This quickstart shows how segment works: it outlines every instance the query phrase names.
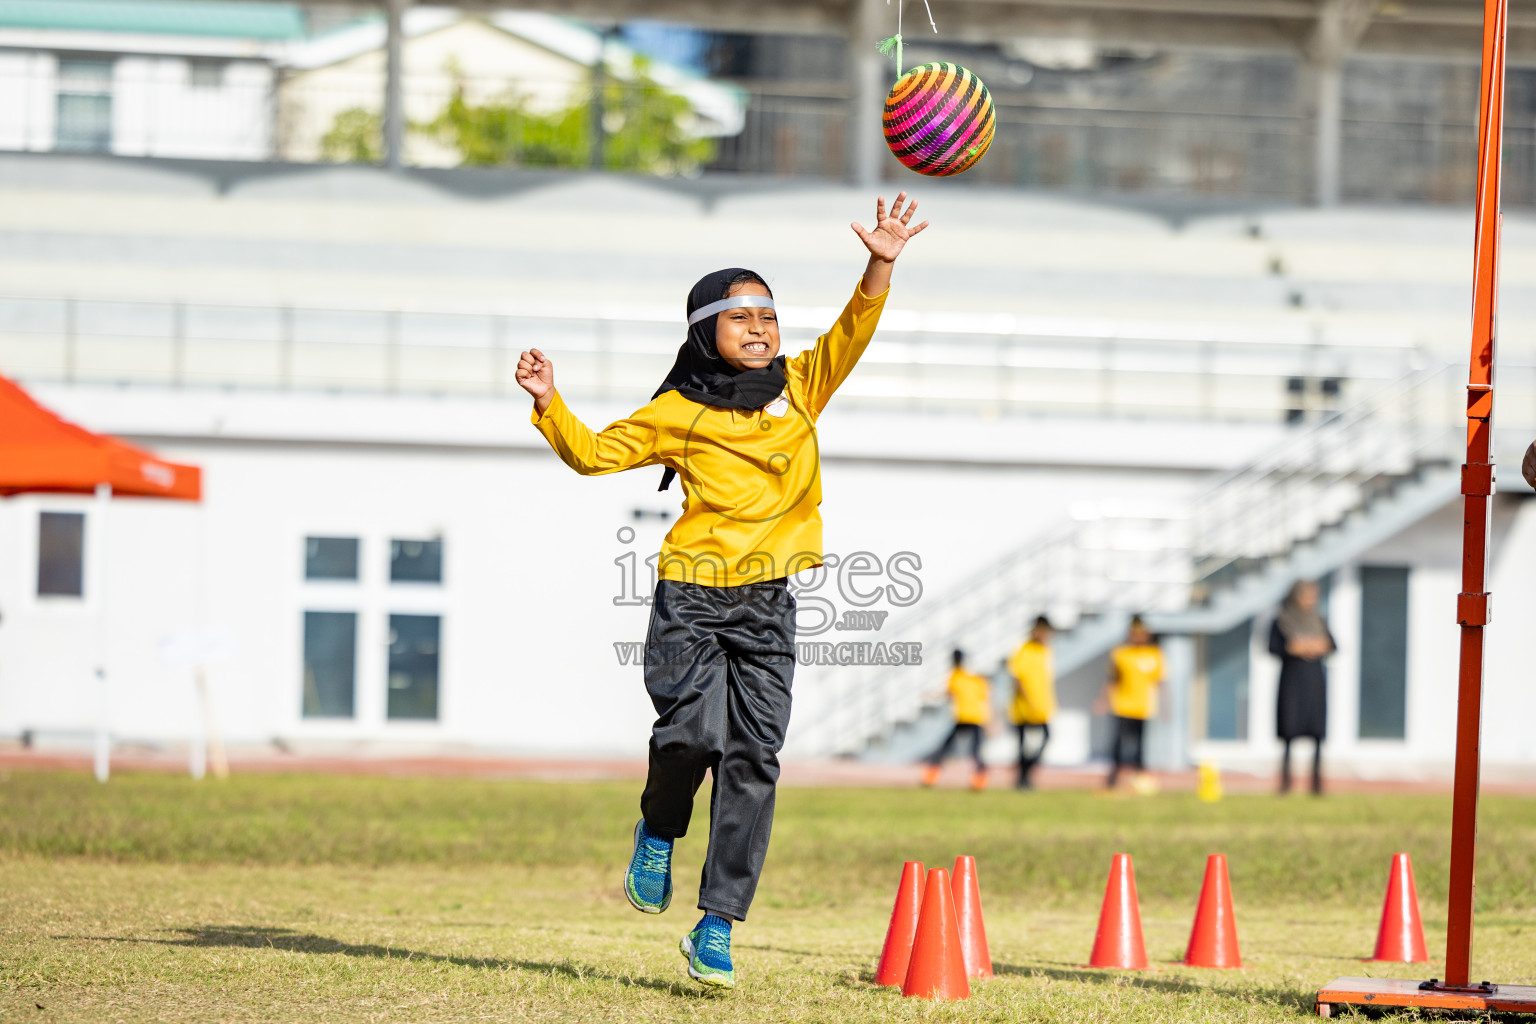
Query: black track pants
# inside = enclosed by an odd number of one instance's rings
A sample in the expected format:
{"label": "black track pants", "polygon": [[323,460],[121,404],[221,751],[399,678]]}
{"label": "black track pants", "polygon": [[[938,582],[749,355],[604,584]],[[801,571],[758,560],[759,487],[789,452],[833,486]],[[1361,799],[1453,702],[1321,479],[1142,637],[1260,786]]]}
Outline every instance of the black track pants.
{"label": "black track pants", "polygon": [[957,742],[969,742],[971,755],[978,773],[986,770],[981,753],[983,738],[983,726],[971,723],[956,723],[941,745],[927,759],[927,764],[934,766],[941,765]]}
{"label": "black track pants", "polygon": [[1106,783],[1110,789],[1116,785],[1121,767],[1131,767],[1139,771],[1144,770],[1144,756],[1145,720],[1141,719],[1114,716],[1115,731],[1112,767]]}
{"label": "black track pants", "polygon": [[702,874],[698,907],[743,921],[751,904],[769,843],[779,771],[778,757],[790,717],[794,662],[795,602],[783,580],[737,587],[711,587],[663,580],[657,585],[646,645],[645,684],[657,714],[650,745],[648,778],[640,804],[646,824],[659,835],[676,839],[687,833],[695,796],[707,769],[713,772],[709,843]]}
{"label": "black track pants", "polygon": [[[1019,765],[1018,784],[1021,788],[1030,786],[1033,770],[1042,758],[1050,737],[1049,724],[1020,723],[1015,726],[1019,743]],[[1039,732],[1039,746],[1031,753],[1028,749],[1028,735],[1032,732]]]}

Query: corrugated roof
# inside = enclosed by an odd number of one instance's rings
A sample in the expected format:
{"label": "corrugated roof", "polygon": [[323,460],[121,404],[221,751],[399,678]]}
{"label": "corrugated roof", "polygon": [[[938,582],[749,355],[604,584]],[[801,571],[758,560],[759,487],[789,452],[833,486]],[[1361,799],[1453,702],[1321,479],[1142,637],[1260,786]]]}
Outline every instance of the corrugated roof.
{"label": "corrugated roof", "polygon": [[306,25],[299,4],[213,0],[0,0],[0,28],[21,28],[238,38],[272,40],[303,37]]}

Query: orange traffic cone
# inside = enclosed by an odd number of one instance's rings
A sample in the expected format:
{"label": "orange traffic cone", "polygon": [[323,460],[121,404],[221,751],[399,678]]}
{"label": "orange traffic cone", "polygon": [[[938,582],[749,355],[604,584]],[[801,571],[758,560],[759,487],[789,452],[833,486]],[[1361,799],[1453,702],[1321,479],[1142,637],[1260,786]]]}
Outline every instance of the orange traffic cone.
{"label": "orange traffic cone", "polygon": [[1187,966],[1214,968],[1237,968],[1242,966],[1226,858],[1221,854],[1211,854],[1208,859],[1204,880],[1184,961]]}
{"label": "orange traffic cone", "polygon": [[969,978],[991,978],[993,974],[983,917],[974,856],[964,855],[957,858],[951,881],[961,947]]}
{"label": "orange traffic cone", "polygon": [[1146,956],[1139,913],[1139,907],[1131,856],[1123,853],[1114,855],[1089,967],[1143,970],[1149,966]]}
{"label": "orange traffic cone", "polygon": [[962,999],[970,997],[970,989],[954,909],[949,874],[944,868],[934,868],[928,872],[916,934],[911,951],[910,964],[902,989],[902,995],[934,999]]}
{"label": "orange traffic cone", "polygon": [[921,862],[908,861],[904,865],[889,925],[875,977],[875,984],[886,986],[901,986],[906,978],[914,939],[916,934],[924,887],[924,866]]}
{"label": "orange traffic cone", "polygon": [[1411,963],[1427,961],[1429,957],[1426,948],[1410,857],[1407,853],[1396,853],[1393,858],[1385,902],[1381,919],[1373,960]]}

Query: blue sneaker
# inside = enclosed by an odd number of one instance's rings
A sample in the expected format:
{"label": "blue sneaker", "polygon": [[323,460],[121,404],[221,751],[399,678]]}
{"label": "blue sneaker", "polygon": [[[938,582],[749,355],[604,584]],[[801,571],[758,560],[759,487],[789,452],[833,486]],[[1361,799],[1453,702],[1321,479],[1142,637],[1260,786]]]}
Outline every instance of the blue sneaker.
{"label": "blue sneaker", "polygon": [[642,819],[635,825],[632,857],[625,875],[623,886],[627,898],[635,909],[648,914],[659,914],[668,909],[672,896],[671,859],[674,841],[651,834]]}
{"label": "blue sneaker", "polygon": [[724,988],[734,987],[735,977],[730,955],[731,922],[711,913],[706,913],[697,926],[681,940],[679,949],[688,960],[688,975],[706,985]]}

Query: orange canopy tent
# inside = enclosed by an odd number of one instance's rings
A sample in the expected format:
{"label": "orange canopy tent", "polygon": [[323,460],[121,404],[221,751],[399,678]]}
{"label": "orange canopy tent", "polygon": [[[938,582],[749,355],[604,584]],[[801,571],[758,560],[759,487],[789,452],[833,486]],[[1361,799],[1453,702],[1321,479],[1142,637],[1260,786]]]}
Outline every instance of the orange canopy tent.
{"label": "orange canopy tent", "polygon": [[[111,437],[95,434],[63,419],[37,403],[15,383],[0,376],[0,497],[32,492],[94,493],[101,513],[94,558],[104,563],[106,540],[106,510],[113,495],[149,496],[192,501],[201,501],[201,471],[197,467],[167,462],[144,450]],[[95,760],[97,780],[105,782],[109,774],[110,746],[107,702],[106,601],[101,599],[97,629],[97,678],[101,689]]]}
{"label": "orange canopy tent", "polygon": [[114,495],[150,496],[195,501],[201,500],[201,473],[197,467],[167,462],[144,450],[107,436],[95,434],[68,422],[38,404],[14,382],[0,376],[0,496],[31,492],[92,493],[105,484]]}

